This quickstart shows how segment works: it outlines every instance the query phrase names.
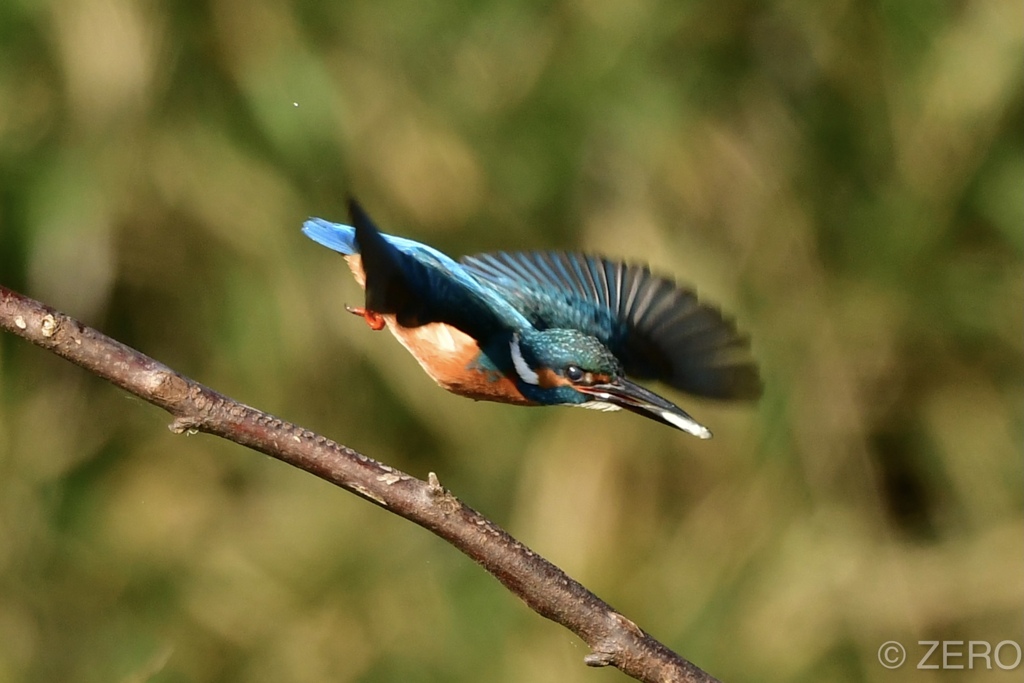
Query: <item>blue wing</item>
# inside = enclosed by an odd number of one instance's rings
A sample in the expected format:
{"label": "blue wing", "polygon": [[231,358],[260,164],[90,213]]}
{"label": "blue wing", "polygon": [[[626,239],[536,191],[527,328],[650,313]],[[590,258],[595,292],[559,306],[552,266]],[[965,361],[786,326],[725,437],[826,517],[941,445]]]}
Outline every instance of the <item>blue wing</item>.
{"label": "blue wing", "polygon": [[621,263],[594,256],[559,252],[481,254],[460,259],[467,270],[479,279],[489,283],[536,328],[574,328],[599,338],[620,360],[627,375],[642,379],[658,379],[691,394],[716,398],[754,398],[760,395],[761,385],[757,368],[750,356],[748,340],[717,309],[699,302],[694,291],[679,288],[670,280],[653,275],[647,267]]}
{"label": "blue wing", "polygon": [[312,218],[304,222],[303,233],[318,243],[342,254],[360,254],[366,276],[366,305],[371,311],[395,315],[398,323],[406,327],[414,327],[433,322],[442,322],[453,325],[478,340],[487,340],[492,334],[529,327],[529,322],[487,283],[481,282],[468,273],[462,265],[435,249],[412,240],[380,233],[359,205],[352,200],[349,206],[354,227]]}

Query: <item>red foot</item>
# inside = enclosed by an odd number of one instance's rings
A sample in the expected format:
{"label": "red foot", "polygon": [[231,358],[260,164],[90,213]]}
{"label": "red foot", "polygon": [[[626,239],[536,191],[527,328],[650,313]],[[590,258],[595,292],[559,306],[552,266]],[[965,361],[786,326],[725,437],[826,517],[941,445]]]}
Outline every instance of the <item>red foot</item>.
{"label": "red foot", "polygon": [[378,331],[384,328],[386,323],[384,317],[380,314],[361,307],[357,307],[345,306],[350,313],[361,316],[372,330]]}

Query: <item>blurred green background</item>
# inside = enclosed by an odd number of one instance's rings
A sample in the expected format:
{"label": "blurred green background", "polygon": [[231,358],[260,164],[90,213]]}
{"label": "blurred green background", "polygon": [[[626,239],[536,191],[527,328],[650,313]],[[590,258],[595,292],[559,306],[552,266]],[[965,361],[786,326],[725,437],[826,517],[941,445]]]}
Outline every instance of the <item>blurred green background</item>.
{"label": "blurred green background", "polygon": [[[1013,0],[721,3],[584,0],[557,2],[7,0],[0,4],[0,282],[55,306],[224,393],[320,432],[424,478],[428,472],[672,647],[725,681],[1020,681],[1021,671],[918,671],[922,640],[1024,641],[1024,475],[1022,471],[1024,251],[1023,7]],[[0,335],[0,681],[132,682],[239,681],[625,681],[618,671],[586,669],[582,642],[531,612],[463,556],[425,531],[303,473],[209,436],[173,436],[168,416],[11,335]],[[757,406],[727,406],[671,395],[717,434],[706,443],[635,416],[477,404],[438,390],[398,344],[342,310],[362,300],[341,259],[299,234],[308,214],[343,221],[345,195],[356,193],[383,227],[457,255],[499,249],[574,248],[646,261],[725,307],[752,336],[767,388]],[[891,673],[875,657],[888,639],[906,644],[909,663]]]}

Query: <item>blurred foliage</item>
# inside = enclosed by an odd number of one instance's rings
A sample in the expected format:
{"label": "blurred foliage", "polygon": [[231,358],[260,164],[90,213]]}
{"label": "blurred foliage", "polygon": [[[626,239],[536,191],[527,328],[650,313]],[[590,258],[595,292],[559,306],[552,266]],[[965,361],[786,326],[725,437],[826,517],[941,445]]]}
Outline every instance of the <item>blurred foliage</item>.
{"label": "blurred foliage", "polygon": [[[1024,173],[1021,66],[1024,26],[1020,2],[612,2],[209,0],[8,0],[0,4],[0,281],[61,309],[223,392],[328,435],[421,477],[434,470],[443,482],[671,646],[726,681],[1019,680],[1019,672],[884,670],[875,659],[883,641],[902,640],[914,661],[920,639],[1024,641],[1024,492],[1022,488]],[[210,437],[170,435],[167,416],[8,334],[0,337],[0,681],[599,681],[626,677],[582,667],[583,645],[566,631],[535,616],[468,560],[422,530],[300,472]],[[676,397],[717,435],[704,443],[635,416],[475,404],[437,389],[397,343],[342,310],[361,297],[340,259],[303,238],[298,227],[308,214],[342,221],[345,194],[356,193],[385,228],[456,254],[500,249],[581,248],[648,262],[722,304],[753,337],[768,389],[758,406],[723,406]]]}

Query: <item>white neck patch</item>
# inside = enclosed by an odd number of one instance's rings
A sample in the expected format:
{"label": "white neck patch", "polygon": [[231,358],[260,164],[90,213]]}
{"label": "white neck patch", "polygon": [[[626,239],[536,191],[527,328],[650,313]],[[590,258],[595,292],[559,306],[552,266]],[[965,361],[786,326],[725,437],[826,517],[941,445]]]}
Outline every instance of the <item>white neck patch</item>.
{"label": "white neck patch", "polygon": [[511,356],[515,370],[522,381],[534,385],[539,385],[539,378],[536,372],[529,367],[522,354],[519,343],[520,339],[518,334],[514,332],[510,345]]}

